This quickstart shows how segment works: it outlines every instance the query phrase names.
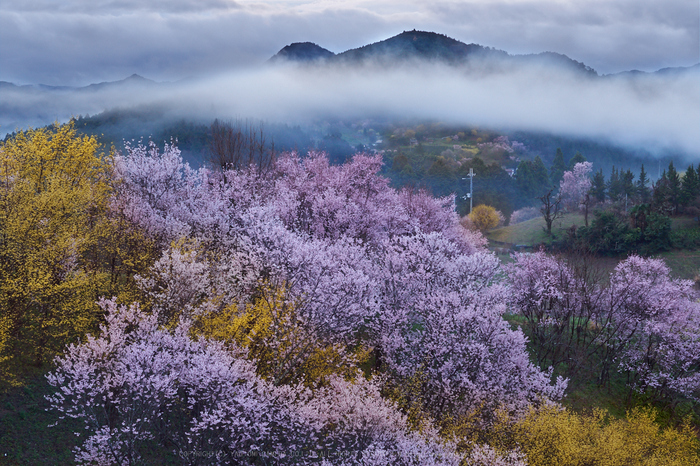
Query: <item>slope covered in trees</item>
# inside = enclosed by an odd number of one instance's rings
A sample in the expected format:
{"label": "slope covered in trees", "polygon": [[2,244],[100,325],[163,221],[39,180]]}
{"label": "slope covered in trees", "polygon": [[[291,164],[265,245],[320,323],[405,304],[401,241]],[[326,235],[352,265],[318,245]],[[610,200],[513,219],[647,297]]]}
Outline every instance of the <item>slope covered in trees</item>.
{"label": "slope covered in trees", "polygon": [[[48,399],[55,413],[80,421],[74,459],[83,464],[144,464],[162,461],[185,464],[433,464],[503,465],[544,464],[554,455],[591,458],[590,450],[570,452],[563,443],[543,456],[541,438],[553,438],[552,426],[567,425],[580,436],[585,428],[604,438],[644,439],[645,450],[626,449],[615,453],[620,460],[650,459],[646,464],[690,464],[697,459],[697,442],[688,430],[659,430],[650,412],[631,413],[629,421],[606,425],[597,417],[561,417],[555,413],[567,385],[558,354],[530,361],[526,334],[503,319],[507,313],[522,315],[542,339],[531,341],[546,353],[551,338],[585,326],[577,341],[560,337],[570,354],[605,353],[603,370],[630,373],[633,391],[659,390],[664,396],[682,400],[697,398],[697,324],[700,313],[687,283],[668,280],[660,263],[634,257],[612,277],[610,289],[585,288],[564,266],[542,254],[520,257],[506,270],[486,248],[484,236],[461,227],[451,197],[435,198],[419,190],[395,190],[378,174],[383,163],[379,155],[358,154],[344,165],[331,165],[323,153],[284,153],[270,163],[193,169],[183,161],[176,146],[128,145],[125,152],[100,157],[92,139],[79,137],[71,126],[22,133],[2,146],[2,286],[9,290],[18,283],[9,259],[18,254],[38,255],[28,276],[42,279],[17,300],[0,303],[3,370],[21,372],[24,355],[12,348],[21,325],[45,329],[44,315],[57,316],[68,331],[51,333],[53,345],[39,348],[54,392]],[[37,154],[54,157],[21,171],[21,161]],[[14,231],[30,220],[32,236]],[[14,213],[18,206],[36,215]],[[41,341],[43,333],[24,331]]]}

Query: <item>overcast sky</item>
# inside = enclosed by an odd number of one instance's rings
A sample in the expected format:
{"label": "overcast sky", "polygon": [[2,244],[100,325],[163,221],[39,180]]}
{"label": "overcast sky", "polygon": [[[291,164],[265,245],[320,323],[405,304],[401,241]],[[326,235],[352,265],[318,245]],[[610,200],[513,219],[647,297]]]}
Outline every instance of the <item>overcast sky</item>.
{"label": "overcast sky", "polygon": [[288,43],[312,41],[336,53],[388,38],[405,30],[419,29],[443,33],[460,41],[494,47],[515,54],[555,51],[585,63],[603,74],[632,69],[650,71],[673,66],[690,66],[700,61],[700,2],[696,0],[472,0],[462,1],[316,0],[263,1],[233,0],[0,0],[0,79],[21,84],[82,85],[94,82],[117,80],[136,73],[155,80],[176,80],[260,64]]}

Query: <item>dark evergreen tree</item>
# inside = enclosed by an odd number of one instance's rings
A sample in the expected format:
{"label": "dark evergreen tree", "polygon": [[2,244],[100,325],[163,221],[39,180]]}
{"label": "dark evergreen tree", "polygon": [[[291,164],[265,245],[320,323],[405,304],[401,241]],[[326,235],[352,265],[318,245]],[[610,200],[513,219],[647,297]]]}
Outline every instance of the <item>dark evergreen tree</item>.
{"label": "dark evergreen tree", "polygon": [[540,197],[551,188],[549,177],[545,166],[538,155],[533,161],[522,161],[518,167],[516,174],[516,179],[518,186],[523,194],[528,198],[532,199]]}
{"label": "dark evergreen tree", "polygon": [[650,190],[647,186],[649,179],[646,172],[643,164],[642,164],[638,180],[636,184],[636,193],[639,200],[642,204],[648,204],[651,200],[651,194]]}
{"label": "dark evergreen tree", "polygon": [[671,161],[668,168],[668,175],[667,173],[669,191],[670,197],[670,202],[673,207],[673,214],[677,213],[680,201],[681,195],[681,182],[680,177],[674,166],[672,161]]}
{"label": "dark evergreen tree", "polygon": [[691,164],[687,169],[682,178],[682,186],[681,190],[680,203],[684,208],[691,204],[700,194],[700,180],[697,172]]}
{"label": "dark evergreen tree", "polygon": [[595,173],[592,180],[591,193],[595,202],[600,203],[605,202],[606,192],[606,187],[604,175],[601,168],[599,171]]}
{"label": "dark evergreen tree", "polygon": [[636,187],[634,183],[634,178],[635,176],[629,168],[625,173],[621,173],[620,180],[623,192],[621,197],[626,197],[629,202],[633,202],[634,197],[636,193]]}
{"label": "dark evergreen tree", "polygon": [[618,171],[613,165],[610,177],[606,185],[608,195],[609,199],[613,202],[619,202],[624,195],[624,188]]}
{"label": "dark evergreen tree", "polygon": [[653,185],[652,202],[652,210],[663,215],[669,215],[673,210],[673,206],[671,200],[671,192],[667,175],[665,169],[660,179]]}
{"label": "dark evergreen tree", "polygon": [[549,185],[550,183],[548,172],[543,162],[539,156],[536,156],[533,162],[537,175],[545,184]]}
{"label": "dark evergreen tree", "polygon": [[578,163],[586,162],[587,160],[580,152],[576,152],[576,153],[569,162],[568,165],[568,171],[572,171],[574,166]]}
{"label": "dark evergreen tree", "polygon": [[556,154],[552,165],[550,168],[550,180],[553,187],[558,187],[563,176],[563,174],[567,169],[567,168],[561,148],[557,148]]}

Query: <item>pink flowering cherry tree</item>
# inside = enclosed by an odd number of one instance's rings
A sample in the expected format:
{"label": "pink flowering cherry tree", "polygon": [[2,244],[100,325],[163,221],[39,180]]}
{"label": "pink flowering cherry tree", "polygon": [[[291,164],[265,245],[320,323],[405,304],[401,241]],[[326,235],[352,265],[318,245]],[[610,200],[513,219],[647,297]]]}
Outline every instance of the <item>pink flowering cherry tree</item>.
{"label": "pink flowering cherry tree", "polygon": [[566,207],[570,210],[579,210],[584,212],[585,218],[585,225],[588,226],[588,212],[590,201],[590,191],[592,184],[590,177],[592,170],[592,163],[588,162],[576,163],[572,171],[565,171],[560,184],[560,195]]}
{"label": "pink flowering cherry tree", "polygon": [[56,368],[47,378],[59,390],[48,399],[60,414],[85,421],[85,430],[75,433],[86,437],[82,445],[76,449],[76,460],[83,464],[138,464],[149,459],[148,455],[170,453],[185,464],[277,464],[322,464],[331,453],[347,464],[459,465],[460,459],[453,444],[439,438],[428,425],[424,434],[410,431],[405,418],[393,405],[380,396],[378,386],[361,378],[352,383],[333,376],[328,386],[314,391],[296,386],[274,387],[256,376],[254,366],[239,349],[225,348],[219,342],[190,339],[188,323],[181,323],[170,330],[159,328],[157,316],[144,313],[138,306],[118,306],[114,300],[103,300],[101,304],[107,313],[107,322],[98,338],[90,336],[83,345],[70,345],[65,355],[56,360]]}
{"label": "pink flowering cherry tree", "polygon": [[610,275],[608,285],[588,280],[562,260],[539,252],[532,254],[515,254],[515,261],[505,268],[511,287],[511,307],[525,318],[527,331],[532,340],[538,364],[566,365],[571,372],[577,370],[588,360],[597,359],[598,381],[602,384],[609,380],[610,372],[616,370],[629,375],[631,389],[642,391],[647,390],[660,398],[686,397],[697,400],[700,360],[700,306],[691,281],[672,279],[669,270],[662,260],[631,256],[620,263]]}
{"label": "pink flowering cherry tree", "polygon": [[[531,404],[560,399],[567,384],[529,362],[524,333],[512,329],[503,318],[509,300],[496,257],[486,251],[483,235],[463,229],[449,199],[435,199],[423,192],[393,190],[379,174],[381,157],[359,154],[343,166],[331,166],[324,154],[282,154],[272,168],[261,174],[254,167],[222,173],[189,168],[173,145],[161,151],[140,145],[115,158],[116,189],[112,209],[153,240],[161,254],[149,271],[135,278],[153,313],[145,313],[136,305],[121,307],[113,300],[101,301],[108,320],[101,333],[67,349],[49,380],[58,390],[51,400],[55,408],[86,421],[86,441],[78,453],[79,461],[112,464],[135,462],[153,444],[175,453],[186,448],[223,452],[222,463],[244,462],[233,453],[258,449],[304,452],[296,462],[322,463],[311,452],[345,445],[357,453],[347,464],[456,464],[455,449],[426,426],[424,435],[411,432],[404,417],[380,395],[381,383],[402,387],[419,378],[422,406],[437,422],[446,413],[465,414],[478,407],[523,410]],[[256,361],[239,349],[191,336],[188,319],[228,309],[240,310],[276,292],[294,311],[294,320],[277,319],[272,325],[278,370],[266,381],[256,375]],[[289,347],[311,348],[313,344],[351,349],[360,345],[373,349],[380,378],[365,382],[360,375],[352,382],[332,376],[323,387],[305,388],[296,385],[305,353],[298,351],[288,358]],[[499,456],[484,447],[473,458],[495,458]],[[517,454],[497,460],[517,464]],[[188,455],[189,465],[205,461]]]}

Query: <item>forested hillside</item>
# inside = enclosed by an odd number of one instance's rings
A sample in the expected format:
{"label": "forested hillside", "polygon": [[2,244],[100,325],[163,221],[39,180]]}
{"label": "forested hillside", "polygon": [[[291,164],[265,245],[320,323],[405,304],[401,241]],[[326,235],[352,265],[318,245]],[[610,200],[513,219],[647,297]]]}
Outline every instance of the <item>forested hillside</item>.
{"label": "forested hillside", "polygon": [[[342,165],[331,165],[324,153],[237,156],[231,153],[217,169],[189,167],[176,146],[127,144],[124,151],[104,153],[93,137],[80,136],[72,125],[17,133],[0,147],[0,358],[4,404],[0,435],[0,452],[10,464],[73,461],[83,464],[427,464],[505,465],[586,464],[698,464],[697,401],[700,378],[700,306],[691,282],[671,279],[663,261],[632,256],[615,268],[607,282],[596,282],[574,264],[540,253],[515,255],[513,263],[503,268],[479,232],[462,227],[451,197],[435,198],[420,190],[392,188],[381,175],[382,155],[358,154]],[[620,418],[603,411],[560,409],[570,381],[584,374],[598,387],[624,391],[629,412]],[[46,393],[47,425],[30,427],[47,444],[62,451],[50,454],[17,435],[33,418],[13,408],[36,389]],[[49,385],[37,383],[36,376],[45,374]],[[55,441],[75,431],[71,441]]]}

